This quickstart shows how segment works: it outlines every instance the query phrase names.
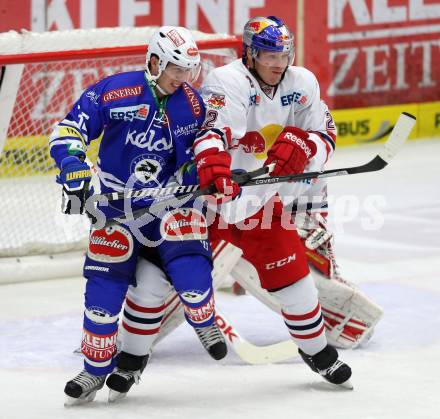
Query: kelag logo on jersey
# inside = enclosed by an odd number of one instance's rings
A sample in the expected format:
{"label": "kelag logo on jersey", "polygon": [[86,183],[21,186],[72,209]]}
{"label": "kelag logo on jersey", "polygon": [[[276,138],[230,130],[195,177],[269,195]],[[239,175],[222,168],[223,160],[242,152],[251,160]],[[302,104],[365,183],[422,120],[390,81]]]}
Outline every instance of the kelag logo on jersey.
{"label": "kelag logo on jersey", "polygon": [[146,120],[149,110],[149,105],[145,104],[141,104],[139,105],[114,108],[110,109],[110,117],[111,119],[127,121],[133,121],[133,119]]}
{"label": "kelag logo on jersey", "polygon": [[306,96],[301,92],[295,92],[295,91],[290,94],[285,95],[281,97],[281,102],[282,106],[288,106],[292,104],[292,102],[296,103],[300,105],[306,105],[307,101],[307,96]]}

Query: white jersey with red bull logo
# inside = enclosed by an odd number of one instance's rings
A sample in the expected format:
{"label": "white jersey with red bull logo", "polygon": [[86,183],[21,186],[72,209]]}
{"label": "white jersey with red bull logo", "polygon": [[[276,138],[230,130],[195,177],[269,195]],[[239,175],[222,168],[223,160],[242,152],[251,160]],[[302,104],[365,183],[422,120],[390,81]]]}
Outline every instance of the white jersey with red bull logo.
{"label": "white jersey with red bull logo", "polygon": [[[236,60],[228,65],[214,69],[205,79],[201,91],[207,109],[204,127],[208,130],[204,135],[208,144],[221,147],[222,143],[232,156],[232,169],[254,170],[262,166],[267,157],[267,152],[283,129],[288,126],[294,126],[309,132],[310,137],[317,145],[318,151],[306,167],[306,171],[322,170],[325,163],[335,148],[336,130],[332,117],[326,104],[321,100],[318,82],[313,73],[303,67],[289,66],[282,80],[276,89],[262,89],[256,79],[243,64],[241,60]],[[304,193],[309,195],[311,189],[319,191],[323,187],[310,182],[295,183],[249,187],[243,188],[241,198],[221,206],[222,215],[229,222],[236,222],[255,214],[267,200],[278,192],[284,203],[288,204]]]}

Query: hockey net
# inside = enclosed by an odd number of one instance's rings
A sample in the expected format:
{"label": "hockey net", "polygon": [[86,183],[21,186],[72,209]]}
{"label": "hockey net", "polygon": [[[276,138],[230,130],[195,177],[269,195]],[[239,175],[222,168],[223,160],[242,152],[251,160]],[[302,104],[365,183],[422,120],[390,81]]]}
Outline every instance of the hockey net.
{"label": "hockey net", "polygon": [[[56,254],[75,251],[83,253],[87,243],[89,224],[86,216],[65,216],[60,211],[61,191],[55,180],[57,170],[49,154],[48,138],[54,125],[65,116],[72,105],[86,87],[102,78],[114,73],[143,69],[148,40],[155,28],[116,28],[112,29],[77,30],[61,32],[47,32],[42,34],[9,32],[0,35],[0,220],[0,282],[13,282],[23,268],[24,257],[39,255],[50,255],[51,260],[57,259]],[[201,51],[202,61],[202,71],[196,87],[213,67],[225,64],[236,58],[240,51],[240,43],[235,37],[206,34],[194,31],[194,36]],[[94,163],[99,145],[99,139],[92,143],[87,153],[89,159]],[[67,259],[63,257],[60,268],[56,274],[69,275]],[[24,276],[34,274],[33,263],[24,272]],[[75,274],[79,270],[75,260]],[[9,258],[6,271],[5,258]]]}

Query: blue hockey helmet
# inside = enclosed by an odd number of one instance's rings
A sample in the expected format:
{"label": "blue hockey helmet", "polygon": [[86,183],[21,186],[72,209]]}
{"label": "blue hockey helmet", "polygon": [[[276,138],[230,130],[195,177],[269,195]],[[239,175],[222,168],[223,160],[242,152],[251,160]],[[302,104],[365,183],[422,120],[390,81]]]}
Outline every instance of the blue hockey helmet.
{"label": "blue hockey helmet", "polygon": [[251,19],[245,25],[243,33],[243,63],[246,64],[248,48],[250,50],[252,58],[257,58],[259,50],[278,52],[287,52],[289,56],[288,64],[292,63],[294,56],[294,39],[293,35],[283,21],[275,16],[263,17],[259,16]]}

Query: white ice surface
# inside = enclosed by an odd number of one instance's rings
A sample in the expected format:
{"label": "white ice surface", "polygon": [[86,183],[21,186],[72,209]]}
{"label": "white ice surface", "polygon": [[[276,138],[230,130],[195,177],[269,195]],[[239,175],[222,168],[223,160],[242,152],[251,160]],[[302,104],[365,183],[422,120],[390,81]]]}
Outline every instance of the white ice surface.
{"label": "white ice surface", "polygon": [[[205,354],[193,331],[184,324],[159,345],[138,386],[134,386],[126,399],[117,404],[108,405],[106,391],[101,391],[94,402],[86,406],[67,409],[63,407],[63,388],[66,381],[81,370],[81,358],[71,352],[78,346],[81,332],[83,280],[79,278],[0,286],[0,419],[50,419],[84,418],[91,419],[221,418],[368,419],[440,419],[440,221],[440,140],[408,143],[389,167],[380,172],[330,179],[328,188],[333,200],[333,226],[337,232],[337,252],[345,276],[355,282],[386,311],[372,340],[365,348],[341,352],[341,356],[353,369],[354,391],[341,391],[324,382],[297,359],[279,365],[245,366],[232,351],[224,361],[216,363]],[[267,344],[289,338],[281,319],[249,296],[239,297],[219,292],[218,304],[247,339],[256,344]],[[333,166],[350,166],[365,162],[378,151],[375,145],[361,149],[339,149],[334,160]],[[382,204],[383,226],[374,230],[365,229],[380,220],[365,208],[372,195]],[[356,214],[356,201],[362,209]]]}

